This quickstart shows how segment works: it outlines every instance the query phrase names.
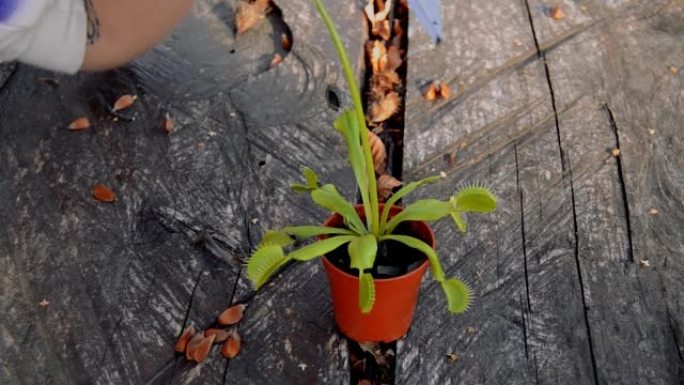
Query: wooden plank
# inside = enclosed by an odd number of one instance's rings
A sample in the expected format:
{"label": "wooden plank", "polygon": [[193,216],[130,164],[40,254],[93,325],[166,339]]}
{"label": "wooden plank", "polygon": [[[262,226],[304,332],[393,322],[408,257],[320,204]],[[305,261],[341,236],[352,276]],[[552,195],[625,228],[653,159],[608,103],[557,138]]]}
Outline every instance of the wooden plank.
{"label": "wooden plank", "polygon": [[[658,273],[640,268],[632,238],[644,239],[653,231],[651,225],[632,226],[633,207],[630,184],[625,182],[625,172],[641,175],[645,171],[637,166],[642,160],[657,152],[633,148],[633,164],[610,156],[609,150],[644,137],[645,128],[622,133],[616,131],[615,111],[626,112],[624,105],[651,115],[661,109],[651,103],[651,97],[639,91],[643,79],[651,76],[652,66],[662,66],[661,73],[665,74],[668,68],[660,64],[676,46],[681,57],[681,46],[668,36],[653,33],[651,27],[667,19],[675,9],[667,2],[585,2],[584,7],[574,2],[562,2],[566,18],[557,21],[549,17],[544,3],[530,0],[530,13],[540,42],[564,31],[590,24],[589,29],[544,54],[556,107],[561,108],[575,100],[582,99],[574,113],[559,120],[559,137],[567,169],[572,171],[571,188],[577,233],[577,260],[581,272],[587,324],[590,331],[596,383],[652,384],[669,384],[681,381],[681,363],[678,337],[673,332],[662,294],[665,290]],[[664,132],[674,132],[679,128],[670,122],[663,125]],[[678,92],[671,88],[661,93],[676,100]],[[588,168],[595,170],[580,177],[576,171]],[[627,71],[623,63],[640,63]],[[675,268],[669,271],[680,277],[682,271]],[[676,217],[669,226],[681,227]],[[597,169],[599,162],[602,158],[606,161]]]}
{"label": "wooden plank", "polygon": [[[441,292],[435,286],[426,288],[414,326],[399,352],[400,383],[584,383],[590,380],[592,372],[587,332],[583,321],[581,294],[576,265],[573,259],[574,243],[570,194],[564,183],[553,108],[542,62],[535,60],[537,52],[525,6],[520,3],[496,2],[468,6],[444,5],[445,19],[451,21],[442,45],[432,48],[416,33],[410,34],[408,103],[412,106],[407,121],[405,163],[409,179],[417,179],[450,167],[450,162],[456,162],[445,184],[427,188],[423,196],[448,196],[459,183],[482,182],[494,189],[500,198],[500,207],[493,216],[472,220],[471,233],[465,236],[456,233],[446,224],[437,224],[438,248],[450,273],[471,281],[477,295],[475,306],[465,315],[457,317],[446,315]],[[456,94],[451,100],[431,106],[421,99],[418,86],[431,79],[447,80]],[[461,356],[456,363],[449,363],[445,355],[453,351]]]}
{"label": "wooden plank", "polygon": [[[353,192],[352,179],[343,163],[341,142],[330,125],[333,113],[326,99],[326,87],[345,89],[328,53],[306,43],[311,36],[294,32],[294,48],[279,67],[268,71],[277,29],[272,21],[234,41],[229,8],[207,1],[198,4],[195,16],[188,19],[171,40],[126,69],[99,75],[60,77],[20,66],[0,93],[0,200],[5,232],[0,233],[0,266],[3,270],[0,328],[3,338],[0,383],[90,383],[101,384],[222,383],[229,378],[241,383],[287,383],[296,374],[315,383],[343,382],[347,375],[344,347],[334,330],[330,306],[322,296],[313,302],[306,293],[325,293],[325,281],[317,264],[302,265],[283,273],[281,287],[252,297],[240,276],[241,262],[250,253],[260,230],[323,214],[305,205],[305,199],[285,194],[301,165],[308,163],[339,184],[345,193]],[[171,349],[181,329],[188,321],[205,328],[232,301],[251,302],[241,331],[244,339],[244,353],[229,365],[216,353],[202,365],[192,366],[175,357]],[[125,92],[140,95],[135,106],[121,114],[136,120],[112,122],[106,104]],[[112,187],[119,197],[115,204],[100,204],[89,197],[93,183],[104,183]],[[345,26],[362,19],[350,11],[342,21],[345,41],[361,50],[362,31]],[[64,130],[70,120],[89,114],[96,127],[77,134]],[[166,111],[176,120],[176,131],[168,137],[159,130]],[[313,20],[313,10],[307,0],[290,5]],[[267,311],[273,302],[292,313],[279,319]],[[59,80],[56,86],[35,82],[44,75]],[[292,340],[293,352],[288,356],[284,340]],[[51,302],[45,308],[38,305],[44,298]],[[300,340],[321,350],[304,348]],[[302,371],[298,364],[304,362],[310,369]]]}

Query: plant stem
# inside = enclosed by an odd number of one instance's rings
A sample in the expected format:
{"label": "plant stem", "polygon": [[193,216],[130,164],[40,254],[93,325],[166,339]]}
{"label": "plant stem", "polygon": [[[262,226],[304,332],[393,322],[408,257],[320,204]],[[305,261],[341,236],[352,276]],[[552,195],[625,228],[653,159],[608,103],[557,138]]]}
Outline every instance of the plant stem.
{"label": "plant stem", "polygon": [[[354,106],[355,113],[359,124],[359,132],[364,154],[366,170],[368,180],[370,203],[364,199],[364,210],[367,218],[370,218],[370,224],[369,229],[377,238],[379,235],[379,213],[377,189],[375,174],[368,135],[368,131],[359,89],[344,46],[333,22],[322,3],[321,0],[313,0],[315,5],[327,28],[340,60],[345,77],[347,82]],[[362,192],[362,197],[366,196]]]}

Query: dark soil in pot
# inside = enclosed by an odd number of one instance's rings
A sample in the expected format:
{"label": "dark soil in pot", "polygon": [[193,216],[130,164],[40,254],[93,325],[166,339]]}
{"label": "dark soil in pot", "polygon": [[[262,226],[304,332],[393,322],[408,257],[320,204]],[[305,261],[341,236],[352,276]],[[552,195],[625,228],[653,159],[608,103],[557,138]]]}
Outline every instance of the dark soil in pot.
{"label": "dark soil in pot", "polygon": [[[394,241],[384,241],[378,244],[378,252],[372,272],[373,277],[377,279],[392,278],[403,275],[419,267],[426,259],[425,255],[420,252],[401,243]],[[354,276],[358,275],[357,269],[349,269],[350,259],[347,250],[348,245],[344,245],[333,251],[327,254],[326,258],[337,267],[347,273]],[[403,222],[395,229],[394,234],[401,235],[406,235],[416,237],[416,231],[413,231],[413,222]],[[418,238],[424,241],[429,243],[428,239]]]}

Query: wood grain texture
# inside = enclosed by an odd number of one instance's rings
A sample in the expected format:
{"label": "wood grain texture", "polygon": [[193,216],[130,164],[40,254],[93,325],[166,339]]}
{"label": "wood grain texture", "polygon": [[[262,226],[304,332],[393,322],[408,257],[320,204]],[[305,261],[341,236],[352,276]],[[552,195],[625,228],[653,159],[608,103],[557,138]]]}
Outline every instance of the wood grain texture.
{"label": "wood grain texture", "polygon": [[[310,165],[326,180],[334,180],[346,195],[353,196],[353,180],[344,163],[342,143],[330,125],[335,112],[326,102],[326,88],[345,89],[334,63],[332,46],[322,44],[312,3],[294,0],[255,29],[234,39],[232,3],[202,1],[168,41],[127,68],[98,75],[57,76],[19,65],[0,90],[0,220],[0,268],[2,272],[0,304],[0,384],[211,384],[234,383],[344,383],[348,376],[346,350],[335,330],[324,277],[317,263],[289,267],[280,275],[278,290],[267,289],[255,296],[241,274],[242,265],[265,228],[322,221],[326,214],[310,207],[306,198],[289,194],[289,183],[299,178],[299,166]],[[244,342],[242,354],[229,363],[216,352],[201,365],[187,364],[173,353],[173,344],[186,323],[206,328],[222,309],[237,301],[250,304],[240,329]],[[351,55],[360,56],[363,35],[359,9],[329,4],[336,14]],[[279,50],[280,33],[290,31],[294,37],[293,49],[279,66],[269,70],[272,55]],[[137,94],[139,99],[114,122],[108,106],[123,93]],[[94,202],[89,193],[95,182],[111,186],[118,198],[114,204]],[[65,128],[74,118],[88,115],[95,127],[75,134]],[[160,128],[166,112],[176,121],[175,131],[168,137]],[[46,76],[59,80],[50,84],[36,80]],[[45,308],[38,305],[44,298],[50,302]],[[290,26],[290,19],[303,26]]]}
{"label": "wood grain texture", "polygon": [[[410,33],[408,103],[404,167],[410,181],[445,170],[450,175],[443,185],[426,188],[421,196],[447,196],[462,181],[484,182],[500,196],[500,207],[494,216],[471,221],[471,233],[461,238],[448,223],[437,223],[438,249],[449,272],[470,281],[478,295],[473,309],[460,318],[447,315],[441,293],[435,285],[425,286],[414,326],[399,350],[398,375],[399,383],[580,383],[668,384],[681,382],[681,270],[674,267],[643,269],[638,262],[647,258],[642,250],[659,250],[663,262],[682,259],[681,237],[670,230],[683,224],[676,206],[681,199],[678,177],[684,167],[668,155],[680,145],[681,79],[666,68],[681,61],[682,46],[674,42],[681,31],[682,6],[676,2],[559,2],[567,17],[559,21],[550,18],[550,4],[543,2],[495,2],[445,5],[446,37],[437,48],[413,28]],[[419,97],[420,85],[434,78],[449,82],[455,92],[453,99],[430,105]],[[646,213],[658,203],[667,207],[665,218],[642,214],[637,225],[633,212]],[[620,163],[609,154],[619,140],[623,156]],[[667,138],[667,151],[655,147],[660,134]],[[456,363],[449,363],[446,354],[455,352],[461,356]],[[663,220],[661,233],[653,225],[656,220]],[[648,128],[658,126],[648,143]],[[662,243],[662,234],[673,234]],[[631,159],[624,152],[631,145]]]}

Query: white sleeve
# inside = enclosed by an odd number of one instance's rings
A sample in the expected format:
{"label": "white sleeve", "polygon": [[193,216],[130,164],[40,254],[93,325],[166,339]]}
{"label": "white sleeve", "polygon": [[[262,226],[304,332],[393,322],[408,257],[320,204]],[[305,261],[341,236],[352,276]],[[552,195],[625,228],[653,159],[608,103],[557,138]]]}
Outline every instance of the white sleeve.
{"label": "white sleeve", "polygon": [[81,68],[85,54],[87,29],[87,19],[84,0],[10,0],[7,2],[16,4],[15,9],[6,11],[5,20],[0,19],[0,62],[4,61],[17,60],[43,68],[68,73],[75,73]]}

